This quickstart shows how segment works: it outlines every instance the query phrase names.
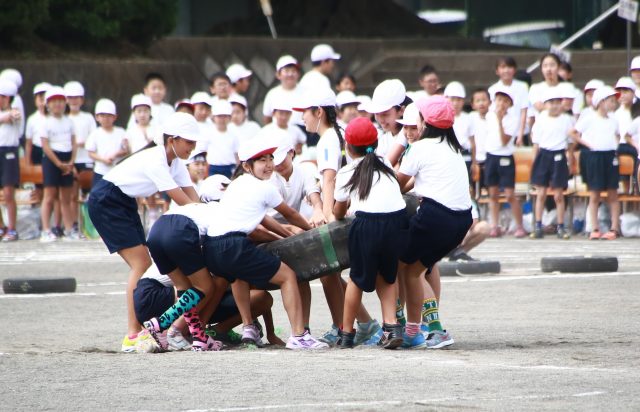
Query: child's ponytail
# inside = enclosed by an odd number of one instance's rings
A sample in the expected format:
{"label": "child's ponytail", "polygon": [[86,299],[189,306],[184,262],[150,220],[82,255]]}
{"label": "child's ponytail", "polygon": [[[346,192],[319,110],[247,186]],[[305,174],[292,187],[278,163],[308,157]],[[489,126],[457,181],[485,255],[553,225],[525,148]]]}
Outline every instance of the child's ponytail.
{"label": "child's ponytail", "polygon": [[337,121],[337,111],[335,106],[321,106],[323,110],[327,116],[327,121],[329,125],[333,127],[339,139],[340,143],[340,149],[342,154],[341,161],[341,167],[346,165],[345,142],[344,138],[342,134],[342,130]]}
{"label": "child's ponytail", "polygon": [[378,181],[381,174],[385,174],[391,178],[396,179],[395,172],[385,164],[381,157],[375,153],[378,143],[376,142],[368,146],[356,146],[350,145],[350,150],[359,155],[364,157],[355,168],[353,174],[345,186],[350,193],[357,192],[358,198],[363,201],[367,199],[374,183],[373,180],[376,173]]}

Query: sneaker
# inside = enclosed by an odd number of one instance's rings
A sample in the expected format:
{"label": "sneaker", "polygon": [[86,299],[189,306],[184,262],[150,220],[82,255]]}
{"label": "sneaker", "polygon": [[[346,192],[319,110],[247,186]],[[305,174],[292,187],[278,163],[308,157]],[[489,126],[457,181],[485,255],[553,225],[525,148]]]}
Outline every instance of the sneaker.
{"label": "sneaker", "polygon": [[143,329],[138,335],[136,339],[135,348],[136,353],[157,353],[162,352],[161,346],[148,329]]}
{"label": "sneaker", "polygon": [[429,329],[428,325],[423,322],[422,321],[420,328],[420,333],[422,333],[426,340],[430,332],[429,333]]}
{"label": "sneaker", "polygon": [[571,237],[569,232],[564,228],[559,228],[556,233],[558,238],[560,239],[567,240]]}
{"label": "sneaker", "polygon": [[409,350],[417,349],[421,349],[426,347],[425,337],[422,333],[418,333],[412,337],[410,337],[405,333],[403,333],[403,341],[400,347],[404,349],[411,349]]}
{"label": "sneaker", "polygon": [[514,237],[519,238],[523,238],[527,236],[527,232],[522,227],[518,227],[514,233]]}
{"label": "sneaker", "polygon": [[599,240],[601,236],[599,231],[598,230],[594,230],[590,233],[589,238],[589,240]]}
{"label": "sneaker", "polygon": [[311,335],[306,332],[300,336],[290,336],[287,341],[286,346],[287,349],[298,350],[306,350],[325,349],[330,348],[328,344],[319,340],[315,338]]}
{"label": "sneaker", "polygon": [[531,239],[540,239],[544,238],[544,232],[542,228],[535,228],[533,232],[529,235]]}
{"label": "sneaker", "polygon": [[370,322],[364,323],[357,322],[357,324],[354,342],[356,346],[360,345],[367,341],[375,335],[381,330],[381,327],[377,320],[373,319]]}
{"label": "sneaker", "polygon": [[383,329],[381,327],[378,331],[367,340],[362,343],[363,346],[377,346],[382,338],[384,333]]}
{"label": "sneaker", "polygon": [[58,237],[54,234],[52,230],[47,230],[49,231],[42,231],[41,234],[40,238],[40,242],[44,243],[48,243],[57,241]]}
{"label": "sneaker", "polygon": [[185,338],[180,331],[175,329],[171,328],[166,335],[167,347],[169,351],[178,351],[189,350],[191,349],[191,345]]}
{"label": "sneaker", "polygon": [[464,251],[465,250],[460,249],[454,252],[449,258],[450,261],[477,261],[469,255]]}
{"label": "sneaker", "polygon": [[429,349],[437,349],[449,346],[453,344],[454,340],[449,333],[445,330],[441,331],[434,331],[430,333],[426,341],[426,347]]}
{"label": "sneaker", "polygon": [[205,332],[207,335],[226,344],[234,345],[238,345],[242,343],[242,335],[238,334],[232,329],[226,332],[221,332],[217,331],[213,325],[207,325]]}
{"label": "sneaker", "polygon": [[253,323],[256,327],[258,329],[260,338],[263,338],[264,336],[263,328],[260,322],[256,319],[255,320],[254,318]]}
{"label": "sneaker", "polygon": [[18,234],[16,230],[7,230],[1,237],[3,242],[6,242],[17,241],[19,238]]}
{"label": "sneaker", "polygon": [[191,346],[191,350],[194,352],[213,351],[220,351],[224,346],[222,342],[215,340],[211,337],[207,335],[207,341],[205,342],[195,339],[194,340]]}
{"label": "sneaker", "polygon": [[5,232],[6,234],[7,228],[7,227],[0,227],[0,237],[4,236]]}
{"label": "sneaker", "polygon": [[339,332],[340,336],[337,345],[338,348],[343,349],[351,349],[354,347],[355,343],[355,339],[357,335],[357,331],[353,331],[349,333],[348,333],[341,330]]}
{"label": "sneaker", "polygon": [[168,347],[164,346],[160,338],[160,327],[157,319],[153,318],[143,323],[143,327],[148,331],[158,345],[162,350],[166,350]]}
{"label": "sneaker", "polygon": [[496,227],[492,227],[490,232],[489,237],[494,238],[498,238],[502,236],[502,235],[501,231],[499,227],[495,226]]}
{"label": "sneaker", "polygon": [[399,324],[391,325],[385,323],[382,329],[383,333],[378,345],[385,349],[394,349],[402,345],[404,341],[402,331],[402,326]]}
{"label": "sneaker", "polygon": [[319,341],[323,342],[330,346],[336,346],[339,336],[339,329],[336,325],[332,325],[330,330],[324,333],[319,339]]}
{"label": "sneaker", "polygon": [[64,233],[61,227],[59,226],[54,226],[51,230],[51,231],[56,237],[57,238],[61,239],[64,235]]}
{"label": "sneaker", "polygon": [[241,343],[254,344],[259,347],[263,347],[264,345],[260,336],[260,332],[255,324],[250,324],[252,325],[247,325],[243,326],[243,330],[241,339]]}
{"label": "sneaker", "polygon": [[62,239],[65,241],[76,241],[81,239],[79,231],[75,230],[70,230],[72,231],[66,231],[64,232],[64,236]]}
{"label": "sneaker", "polygon": [[601,235],[600,239],[605,240],[614,240],[618,238],[618,234],[616,231],[612,230],[611,230],[606,233]]}
{"label": "sneaker", "polygon": [[131,353],[136,352],[136,345],[138,337],[134,337],[136,338],[130,339],[128,335],[125,335],[124,339],[123,339],[121,347],[121,351],[125,353]]}

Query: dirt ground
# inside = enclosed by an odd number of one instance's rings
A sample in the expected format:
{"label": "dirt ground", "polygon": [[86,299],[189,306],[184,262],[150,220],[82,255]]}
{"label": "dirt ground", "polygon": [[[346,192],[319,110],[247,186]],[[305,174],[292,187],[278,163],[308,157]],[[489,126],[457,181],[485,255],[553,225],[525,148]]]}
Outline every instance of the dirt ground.
{"label": "dirt ground", "polygon": [[[443,278],[441,318],[457,342],[449,350],[391,351],[367,348],[300,353],[278,348],[253,349],[245,348],[213,353],[120,354],[119,345],[125,331],[124,284],[127,266],[116,256],[109,256],[100,242],[41,244],[33,240],[0,246],[0,279],[24,276],[75,276],[79,284],[76,293],[55,295],[0,295],[0,397],[2,410],[184,410],[219,411],[269,410],[384,410],[395,408],[418,410],[637,410],[640,387],[640,258],[637,252],[640,241],[627,239],[611,242],[503,239],[488,241],[472,253],[479,258],[500,260],[504,269],[501,275]],[[538,263],[541,256],[604,254],[619,256],[620,272],[605,274],[541,274]],[[313,299],[311,329],[320,335],[331,323],[320,283],[312,283]],[[289,333],[279,293],[274,292],[274,318],[282,338]],[[373,293],[364,297],[372,314],[379,318],[380,308]]]}

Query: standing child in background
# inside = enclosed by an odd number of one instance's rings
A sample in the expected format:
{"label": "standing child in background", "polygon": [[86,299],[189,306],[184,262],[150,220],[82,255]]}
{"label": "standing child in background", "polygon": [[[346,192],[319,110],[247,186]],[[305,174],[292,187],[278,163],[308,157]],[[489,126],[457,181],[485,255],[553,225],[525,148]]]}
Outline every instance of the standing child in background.
{"label": "standing child in background", "polygon": [[424,98],[432,96],[437,94],[437,92],[440,87],[440,80],[437,72],[434,66],[427,64],[421,68],[418,79],[418,82],[421,88],[421,90],[416,91],[412,93],[408,93],[408,96],[414,101],[420,98]]}
{"label": "standing child in background", "polygon": [[248,90],[250,86],[251,76],[253,72],[241,64],[231,64],[227,69],[225,73],[228,76],[232,86],[233,92],[232,90],[231,96],[236,95],[244,95]]}
{"label": "standing child in background", "polygon": [[495,109],[486,115],[487,123],[487,131],[485,173],[485,184],[489,191],[490,201],[489,205],[492,225],[490,237],[501,237],[501,230],[499,226],[499,195],[500,189],[504,189],[504,194],[511,206],[512,215],[516,224],[515,237],[520,238],[525,237],[526,233],[522,225],[522,211],[518,197],[514,195],[515,183],[515,163],[513,154],[515,150],[514,140],[518,130],[518,116],[507,113],[513,102],[512,89],[504,88],[496,88],[493,105]]}
{"label": "standing child in background", "polygon": [[339,95],[339,93],[345,91],[349,91],[355,94],[356,88],[356,79],[352,74],[348,73],[341,73],[338,77],[336,84],[336,91]]}
{"label": "standing child in background", "polygon": [[558,73],[561,62],[560,58],[556,54],[550,53],[545,53],[540,60],[540,67],[544,80],[541,82],[531,85],[529,92],[529,102],[532,106],[528,115],[534,121],[538,113],[544,109],[544,105],[543,100],[548,88],[556,87],[559,84],[560,80]]}
{"label": "standing child in background", "polygon": [[[604,85],[595,90],[592,99],[592,105],[595,110],[593,115],[580,118],[571,132],[573,139],[585,148],[587,152],[580,155],[585,157],[584,162],[586,170],[586,181],[590,195],[588,208],[591,225],[591,231],[589,239],[594,240],[602,239],[609,240],[615,240],[619,235],[619,219],[620,211],[617,191],[619,184],[619,165],[616,150],[619,142],[617,121],[611,114],[615,110],[617,93],[612,87]],[[601,234],[599,229],[598,212],[601,191],[606,191],[611,217],[611,228],[607,233]]]}
{"label": "standing child in background", "polygon": [[126,131],[126,139],[129,146],[130,153],[134,153],[144,148],[156,139],[160,140],[160,134],[157,127],[151,124],[151,110],[152,102],[150,98],[142,94],[132,96],[130,105],[135,122],[134,124],[129,126]]}
{"label": "standing child in background", "polygon": [[[300,67],[298,61],[293,57],[289,55],[284,55],[277,60],[275,77],[280,81],[281,84],[269,90],[265,96],[263,104],[263,122],[265,125],[271,122],[274,110],[273,103],[280,101],[289,102],[289,104],[299,99],[297,86],[300,75]],[[290,123],[297,125],[304,126],[301,117],[301,113],[295,112],[291,115]]]}
{"label": "standing child in background", "polygon": [[569,240],[570,236],[564,225],[565,201],[563,192],[568,186],[569,171],[566,154],[569,133],[573,127],[573,118],[562,110],[562,97],[560,88],[549,88],[544,99],[545,110],[540,113],[532,129],[532,139],[536,153],[532,169],[531,182],[536,190],[535,219],[535,227],[530,238],[539,239],[545,237],[542,225],[542,216],[547,195],[548,188],[552,189],[557,211],[557,238]]}
{"label": "standing child in background", "polygon": [[[578,120],[589,117],[595,113],[592,103],[593,92],[599,87],[604,86],[604,82],[598,79],[592,79],[587,82],[584,88],[584,97],[585,105],[578,116]],[[586,175],[587,171],[587,167],[585,162],[588,156],[589,150],[585,147],[574,142],[572,144],[573,148],[573,152],[580,151],[579,164],[578,165],[582,182],[586,183],[587,179]],[[575,158],[572,162],[575,163]]]}
{"label": "standing child in background", "polygon": [[92,187],[95,187],[98,182],[109,172],[121,157],[125,156],[128,152],[128,146],[126,134],[123,128],[113,125],[117,117],[116,107],[113,101],[106,99],[101,99],[96,103],[95,112],[96,119],[100,127],[93,132],[91,134],[87,140],[86,147],[90,157],[96,162],[94,169]]}
{"label": "standing child in background", "polygon": [[[206,152],[195,152],[192,154],[187,162],[187,166],[191,180],[194,185],[196,192],[200,193],[199,189],[203,182],[207,177],[208,169],[208,165],[206,161]],[[223,181],[227,184],[231,182],[225,177]]]}
{"label": "standing child in background", "polygon": [[307,137],[305,133],[296,125],[290,123],[293,111],[291,101],[285,99],[284,94],[276,97],[272,103],[273,110],[272,117],[273,121],[262,128],[260,133],[261,137],[271,137],[285,134],[289,139],[289,143],[295,150],[295,154],[301,154]]}
{"label": "standing child in background", "polygon": [[19,93],[19,91],[23,83],[23,79],[21,73],[17,70],[12,68],[8,68],[1,71],[0,74],[0,80],[4,80],[12,82],[15,86],[17,91],[11,103],[11,108],[16,109],[20,113],[19,128],[19,133],[20,137],[24,134],[25,130],[26,115],[23,101]]}
{"label": "standing child in background", "polygon": [[76,135],[76,139],[77,151],[75,159],[75,175],[71,199],[72,203],[73,225],[73,230],[78,232],[83,237],[78,228],[79,205],[78,201],[79,199],[80,187],[78,179],[78,175],[83,172],[93,170],[94,164],[85,147],[85,143],[88,137],[96,128],[96,122],[93,116],[87,112],[81,111],[81,108],[84,103],[85,90],[82,84],[76,81],[71,81],[64,84],[64,89],[69,109],[68,117],[73,121]]}
{"label": "standing child in background", "polygon": [[475,156],[475,145],[473,139],[472,121],[470,115],[463,111],[464,103],[466,96],[466,92],[463,85],[460,82],[454,81],[448,84],[444,90],[444,96],[449,99],[455,111],[454,125],[453,126],[454,132],[462,148],[461,153],[470,173],[472,160]]}
{"label": "standing child in background", "polygon": [[16,230],[17,208],[15,196],[15,189],[20,183],[19,149],[20,131],[20,125],[23,120],[19,110],[11,107],[12,100],[17,93],[17,87],[11,82],[4,80],[0,80],[0,188],[2,186],[3,198],[7,208],[8,221],[6,228],[2,219],[2,214],[0,210],[0,239],[5,242],[18,240],[18,234]]}
{"label": "standing child in background", "polygon": [[495,72],[500,79],[488,89],[491,99],[493,99],[497,88],[507,88],[511,90],[514,101],[512,106],[509,110],[516,115],[518,119],[518,133],[516,137],[516,144],[521,146],[524,142],[524,137],[526,125],[527,111],[529,104],[529,89],[526,82],[515,79],[515,75],[517,71],[517,64],[513,57],[507,56],[502,57],[497,60]]}
{"label": "standing child in background", "polygon": [[260,130],[260,125],[254,121],[248,119],[248,104],[246,98],[239,94],[235,93],[230,96],[229,101],[232,106],[231,122],[229,125],[229,131],[237,136],[240,142],[254,138]]}
{"label": "standing child in background", "polygon": [[580,113],[580,112],[584,106],[584,98],[583,94],[580,89],[575,86],[573,82],[573,70],[571,64],[565,61],[562,61],[559,67],[558,73],[559,77],[564,81],[560,83],[566,83],[571,91],[574,99],[572,103],[571,108],[572,113],[576,115]]}
{"label": "standing child in background", "polygon": [[629,193],[636,189],[636,181],[635,176],[637,172],[638,160],[638,152],[634,146],[627,141],[626,137],[629,133],[632,122],[632,117],[631,110],[634,100],[636,87],[630,77],[622,77],[616,82],[615,89],[619,96],[618,100],[620,105],[614,113],[614,116],[618,124],[620,140],[617,150],[618,155],[624,154],[631,156],[634,160],[634,169],[632,177],[632,187],[629,187],[629,179],[625,176],[621,176],[621,180],[623,184],[624,193]]}
{"label": "standing child in background", "polygon": [[231,120],[232,108],[231,104],[225,100],[212,101],[211,113],[215,127],[214,134],[202,137],[207,140],[202,140],[198,148],[198,150],[207,152],[207,161],[209,164],[209,175],[220,174],[230,178],[239,162],[237,153],[238,151],[239,139],[235,134],[228,130],[228,126]]}
{"label": "standing child in background", "polygon": [[344,90],[339,93],[336,98],[340,127],[345,129],[349,122],[358,116],[358,112],[357,108],[360,102],[356,95],[352,91],[348,90]]}
{"label": "standing child in background", "polygon": [[210,92],[212,96],[211,103],[221,100],[227,101],[231,95],[233,91],[230,78],[223,72],[218,72],[213,74],[210,80]]}
{"label": "standing child in background", "polygon": [[331,77],[336,65],[336,61],[341,59],[341,55],[335,52],[333,48],[327,44],[317,44],[311,51],[310,57],[312,65],[312,69],[309,71],[301,78],[299,86],[305,94],[306,93],[315,88],[325,88],[332,89],[331,85],[332,85]]}
{"label": "standing child in background", "polygon": [[[486,159],[487,125],[486,117],[490,106],[490,93],[485,89],[476,89],[472,94],[472,98],[471,102],[473,111],[470,114],[472,125],[472,134],[475,147],[475,155],[472,161],[471,172],[471,176],[476,178],[480,185],[484,185],[484,167]],[[474,186],[474,196],[480,195],[476,192]]]}
{"label": "standing child in background", "polygon": [[73,181],[73,172],[76,149],[74,123],[65,115],[66,99],[62,87],[52,86],[46,92],[45,99],[49,115],[41,125],[41,129],[38,133],[41,139],[44,156],[42,163],[44,194],[41,213],[42,227],[41,242],[49,242],[57,240],[57,236],[51,231],[50,222],[55,200],[58,197],[65,230],[64,236],[70,240],[80,239],[79,231],[73,229],[73,219],[71,207],[71,201]]}
{"label": "standing child in background", "polygon": [[[143,89],[143,94],[147,96],[151,99],[151,123],[155,126],[160,127],[164,122],[174,111],[173,107],[164,101],[167,91],[166,83],[163,76],[160,73],[152,72],[145,75],[145,85]],[[127,129],[135,124],[135,119],[132,112],[127,125]]]}
{"label": "standing child in background", "polygon": [[394,349],[402,344],[402,327],[396,319],[396,294],[395,287],[400,249],[398,242],[407,226],[406,206],[393,170],[389,162],[375,153],[379,133],[367,118],[358,118],[350,123],[345,132],[346,147],[355,161],[340,169],[336,178],[335,204],[332,211],[338,220],[344,218],[348,207],[356,215],[349,232],[349,254],[351,258],[350,279],[346,287],[343,323],[339,344],[339,348],[353,348],[356,333],[353,327],[357,312],[360,308],[363,291],[368,292],[376,291],[381,303],[383,318],[383,334],[380,344],[383,348]]}
{"label": "standing child in background", "polygon": [[25,130],[25,136],[26,140],[25,145],[25,160],[28,165],[41,165],[43,156],[41,142],[37,132],[40,128],[40,124],[46,120],[46,113],[45,94],[51,84],[44,82],[35,85],[33,90],[34,104],[37,110],[28,117]]}

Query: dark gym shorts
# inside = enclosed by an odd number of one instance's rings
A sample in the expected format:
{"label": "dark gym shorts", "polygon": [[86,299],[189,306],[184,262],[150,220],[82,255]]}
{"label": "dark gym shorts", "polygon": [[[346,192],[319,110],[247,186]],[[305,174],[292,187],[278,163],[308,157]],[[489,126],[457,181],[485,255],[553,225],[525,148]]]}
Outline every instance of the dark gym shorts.
{"label": "dark gym shorts", "polygon": [[120,250],[146,244],[144,229],[138,213],[138,206],[136,200],[126,195],[110,181],[102,179],[91,191],[87,204],[90,219],[107,247],[110,253],[114,253]]}
{"label": "dark gym shorts", "polygon": [[515,163],[513,155],[505,156],[500,156],[487,153],[484,170],[485,187],[499,186],[501,189],[508,188],[515,188]]}
{"label": "dark gym shorts", "polygon": [[231,232],[224,235],[212,237],[208,236],[204,237],[203,250],[206,266],[213,275],[222,277],[232,283],[236,278],[245,281],[255,286],[259,289],[268,289],[270,279],[279,271],[281,263],[279,258],[259,248],[247,238],[246,233],[238,232]]}
{"label": "dark gym shorts", "polygon": [[619,162],[615,151],[590,151],[585,161],[587,184],[589,190],[600,190],[617,189],[619,184]]}
{"label": "dark gym shorts", "polygon": [[239,314],[239,311],[231,290],[226,290],[223,295],[219,303],[211,317],[206,324],[213,324],[221,322]]}
{"label": "dark gym shorts", "polygon": [[0,149],[0,187],[19,187],[20,177],[19,157],[18,147],[8,146],[2,146]]}
{"label": "dark gym shorts", "polygon": [[537,186],[566,189],[568,186],[569,172],[565,150],[552,151],[544,149],[540,149],[536,157],[532,167],[532,172],[531,183]]}
{"label": "dark gym shorts", "polygon": [[42,147],[34,145],[32,145],[31,156],[31,163],[34,165],[40,165],[42,164],[43,156],[44,156]]}
{"label": "dark gym shorts", "polygon": [[192,220],[185,216],[176,214],[170,214],[161,216],[150,229],[147,240],[147,246],[158,269],[162,274],[168,274],[178,268],[186,277],[204,268],[205,264],[202,252],[198,227]]}
{"label": "dark gym shorts", "polygon": [[175,303],[176,299],[175,289],[173,287],[164,285],[155,279],[147,278],[141,278],[138,282],[136,287],[133,292],[134,309],[137,320],[140,324],[152,318],[160,316],[170,307]]}
{"label": "dark gym shorts", "polygon": [[408,219],[405,208],[399,211],[388,213],[369,213],[358,211],[349,231],[348,246],[350,261],[350,278],[359,288],[366,292],[374,292],[377,274],[381,275],[385,282],[392,284],[396,281],[398,261],[400,253],[404,251],[403,245],[406,240],[408,231]]}
{"label": "dark gym shorts", "polygon": [[414,216],[410,220],[408,240],[408,245],[399,260],[410,265],[418,260],[427,268],[429,273],[434,265],[460,244],[466,235],[472,223],[471,209],[463,210],[452,210],[430,198],[423,198],[420,207]]}
{"label": "dark gym shorts", "polygon": [[[42,160],[43,183],[44,187],[72,187],[74,178],[73,173],[63,175],[61,169],[56,166],[47,156],[44,156]],[[61,162],[68,162],[71,158],[72,152],[60,152],[54,151],[55,154]]]}

